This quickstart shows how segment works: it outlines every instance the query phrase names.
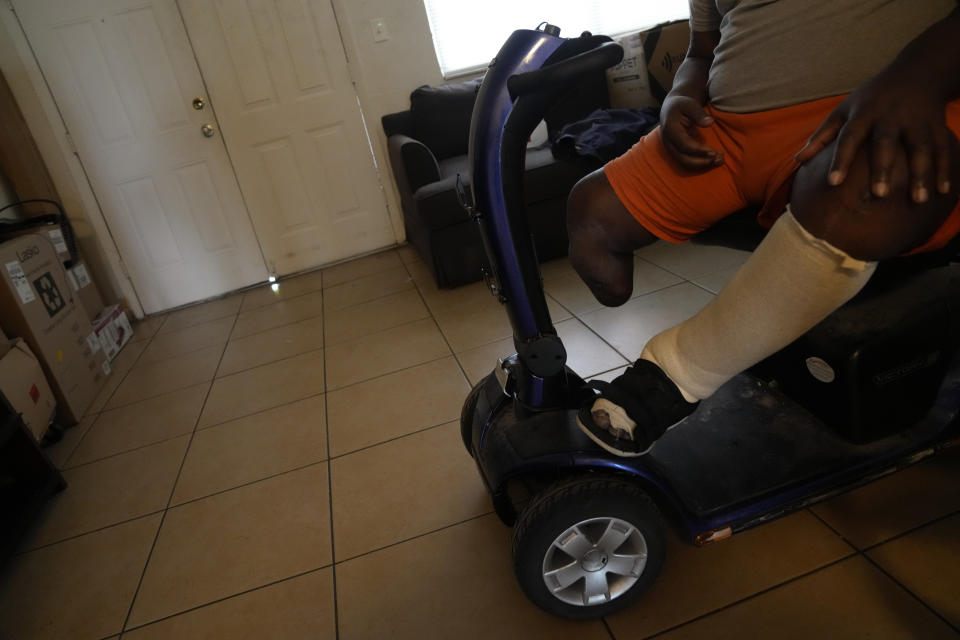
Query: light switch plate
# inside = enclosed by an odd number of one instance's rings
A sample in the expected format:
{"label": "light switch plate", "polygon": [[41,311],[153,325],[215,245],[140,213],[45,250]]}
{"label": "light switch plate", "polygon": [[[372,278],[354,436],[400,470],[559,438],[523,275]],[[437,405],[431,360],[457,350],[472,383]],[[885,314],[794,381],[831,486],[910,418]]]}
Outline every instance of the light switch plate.
{"label": "light switch plate", "polygon": [[376,18],[371,20],[371,24],[372,28],[374,41],[379,42],[388,40],[389,38],[386,22],[383,18]]}

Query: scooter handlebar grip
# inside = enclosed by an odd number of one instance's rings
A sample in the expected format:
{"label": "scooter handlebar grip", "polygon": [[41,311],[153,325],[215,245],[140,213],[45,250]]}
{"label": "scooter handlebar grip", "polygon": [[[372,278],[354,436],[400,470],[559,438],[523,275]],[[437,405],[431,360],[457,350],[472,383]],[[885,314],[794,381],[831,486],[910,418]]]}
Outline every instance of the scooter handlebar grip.
{"label": "scooter handlebar grip", "polygon": [[589,73],[608,68],[620,62],[623,57],[623,48],[615,42],[605,42],[598,47],[536,70],[511,76],[507,82],[509,92],[515,99],[548,87],[561,91],[572,85]]}

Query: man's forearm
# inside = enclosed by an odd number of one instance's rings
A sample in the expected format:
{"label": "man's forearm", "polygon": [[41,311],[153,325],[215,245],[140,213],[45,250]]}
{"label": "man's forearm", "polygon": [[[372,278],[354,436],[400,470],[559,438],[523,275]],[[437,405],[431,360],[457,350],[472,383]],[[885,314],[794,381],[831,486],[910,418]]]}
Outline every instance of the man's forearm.
{"label": "man's forearm", "polygon": [[902,72],[930,86],[939,88],[946,102],[960,98],[960,5],[946,17],[931,26],[906,46],[888,68],[892,72]]}
{"label": "man's forearm", "polygon": [[693,98],[701,104],[705,104],[707,100],[706,88],[710,66],[712,61],[705,58],[688,56],[680,65],[675,75],[672,87],[666,98],[680,95]]}

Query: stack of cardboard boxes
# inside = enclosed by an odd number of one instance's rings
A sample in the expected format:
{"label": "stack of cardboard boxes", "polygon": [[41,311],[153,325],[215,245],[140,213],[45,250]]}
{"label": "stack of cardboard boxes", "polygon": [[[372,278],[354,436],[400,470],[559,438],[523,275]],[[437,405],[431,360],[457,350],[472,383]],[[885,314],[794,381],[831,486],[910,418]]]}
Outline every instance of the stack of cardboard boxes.
{"label": "stack of cardboard boxes", "polygon": [[648,107],[659,107],[671,87],[677,68],[684,59],[689,45],[690,33],[688,20],[682,20],[660,24],[651,28],[622,37],[617,40],[624,50],[623,61],[606,71],[611,107],[637,109]]}
{"label": "stack of cardboard boxes", "polygon": [[104,309],[102,300],[83,263],[69,254],[59,227],[53,228],[42,227],[34,232],[0,236],[0,325],[6,335],[0,334],[0,391],[20,414],[38,441],[43,438],[51,419],[63,427],[75,424],[85,415],[111,371],[109,362],[133,334],[125,313],[116,305]]}

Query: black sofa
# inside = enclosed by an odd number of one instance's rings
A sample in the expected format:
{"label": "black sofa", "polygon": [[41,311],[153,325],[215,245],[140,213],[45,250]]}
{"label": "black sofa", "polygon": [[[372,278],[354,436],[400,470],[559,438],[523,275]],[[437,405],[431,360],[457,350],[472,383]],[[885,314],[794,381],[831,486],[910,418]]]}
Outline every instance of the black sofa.
{"label": "black sofa", "polygon": [[[400,193],[407,238],[431,270],[439,287],[452,287],[480,280],[487,263],[477,223],[460,207],[456,192],[457,175],[469,191],[470,178],[467,152],[470,120],[480,78],[462,83],[432,87],[422,86],[411,93],[409,110],[382,116],[382,125],[388,140],[390,163]],[[560,160],[554,157],[549,143],[527,149],[524,184],[527,217],[539,259],[545,261],[566,255],[568,242],[566,227],[566,199],[574,184],[590,170],[600,165],[584,160]],[[595,110],[609,106],[604,73],[600,72],[577,86],[549,112],[545,120],[552,137],[565,124],[581,119]]]}

